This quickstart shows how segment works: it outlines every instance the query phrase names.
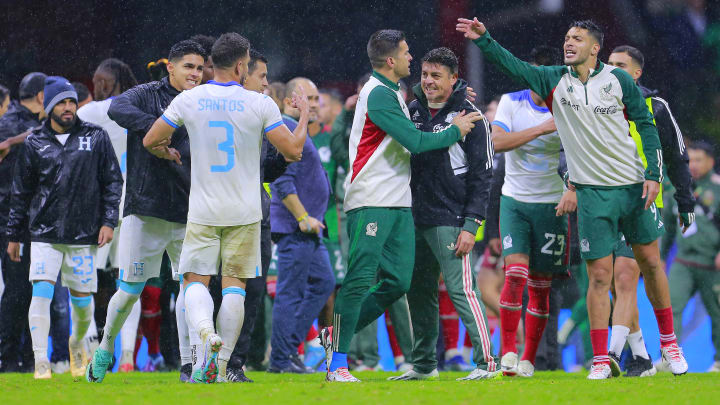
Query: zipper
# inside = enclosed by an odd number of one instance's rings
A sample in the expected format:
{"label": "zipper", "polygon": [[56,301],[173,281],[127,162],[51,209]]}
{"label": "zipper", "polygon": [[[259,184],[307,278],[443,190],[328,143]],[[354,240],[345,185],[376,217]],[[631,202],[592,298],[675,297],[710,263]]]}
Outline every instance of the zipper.
{"label": "zipper", "polygon": [[587,91],[587,87],[586,83],[583,83],[583,85],[585,93],[585,97],[586,107],[588,104],[588,98]]}

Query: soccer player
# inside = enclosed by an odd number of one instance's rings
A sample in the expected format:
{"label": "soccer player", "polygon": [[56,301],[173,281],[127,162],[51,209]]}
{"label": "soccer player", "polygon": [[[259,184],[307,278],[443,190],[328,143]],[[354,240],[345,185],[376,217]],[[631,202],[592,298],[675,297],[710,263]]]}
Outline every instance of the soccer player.
{"label": "soccer player", "polygon": [[[248,359],[251,343],[251,337],[255,327],[264,329],[264,301],[266,286],[266,280],[272,256],[272,248],[270,218],[270,196],[261,184],[261,194],[263,218],[261,224],[261,275],[247,280],[245,288],[246,292],[244,309],[245,315],[241,331],[227,367],[226,377],[228,382],[254,382],[245,375],[243,369]],[[248,71],[244,78],[243,87],[247,90],[262,94],[268,86],[267,75],[267,66],[268,60],[258,51],[251,49],[248,65]],[[264,183],[272,182],[284,172],[288,164],[274,146],[268,142],[267,138],[263,138],[261,166],[261,177]]]}
{"label": "soccer player", "polygon": [[[692,177],[688,165],[688,156],[683,141],[683,137],[666,101],[659,97],[656,92],[639,85],[639,80],[642,75],[645,61],[642,53],[636,48],[625,45],[614,48],[607,63],[624,70],[632,77],[639,86],[657,128],[662,148],[662,156],[668,176],[675,187],[674,197],[684,224],[690,224],[694,213],[695,202],[691,190]],[[647,352],[639,325],[639,315],[637,305],[637,287],[640,271],[632,250],[621,236],[614,252],[614,274],[616,299],[613,309],[612,330],[609,351],[611,367],[619,369],[619,357],[627,340],[634,357],[626,366],[628,376],[646,376],[655,374],[656,370]],[[630,124],[630,132],[637,145],[641,159],[646,160],[639,135],[634,124]],[[662,185],[655,203],[658,208],[663,208]],[[675,311],[674,318],[680,317],[683,305],[677,308],[674,304]],[[664,242],[662,252],[669,250],[668,244]],[[669,229],[675,225],[666,221],[665,226]],[[662,361],[665,365],[671,364],[664,357]],[[675,321],[677,331],[679,322]]]}
{"label": "soccer player", "polygon": [[[563,202],[564,188],[560,166],[562,145],[551,114],[543,99],[531,90],[527,89],[502,96],[493,123],[493,141],[496,151],[505,152],[505,174],[500,207],[500,231],[505,267],[505,279],[500,298],[500,310],[502,345],[501,369],[505,375],[530,377],[534,374],[536,353],[550,314],[550,293],[553,276],[568,272],[565,261],[567,234],[567,217],[556,215],[556,209],[561,203],[575,205],[575,192],[568,191]],[[535,67],[561,64],[560,50],[547,47],[536,47],[531,54],[531,62]],[[520,360],[517,353],[516,337],[522,310],[523,293],[527,283],[528,290],[528,306],[525,316],[525,346]]]}
{"label": "soccer player", "polygon": [[[107,115],[112,99],[138,84],[132,71],[128,65],[118,59],[110,58],[104,60],[100,63],[93,76],[94,100],[79,108],[77,114],[81,120],[103,127],[109,136],[125,182],[126,179],[127,130],[121,127]],[[98,249],[95,261],[95,265],[98,270],[98,293],[94,299],[96,307],[101,304],[106,310],[107,304],[115,289],[115,282],[111,272],[104,270],[118,267],[116,254],[122,216],[125,193],[125,187],[123,186],[119,209],[119,218],[118,225],[114,232],[114,238],[112,242]],[[137,303],[130,316],[135,321],[126,323],[130,327],[123,328],[123,332],[130,328],[129,333],[123,333],[122,346],[121,370],[133,371],[132,356],[140,311],[140,307]],[[87,342],[88,359],[97,347],[97,329],[94,317],[88,331]],[[105,293],[100,294],[101,290]]]}
{"label": "soccer player", "polygon": [[419,131],[412,122],[398,83],[404,77],[409,76],[411,56],[404,34],[400,31],[387,29],[374,32],[368,42],[367,51],[373,70],[372,76],[364,86],[358,98],[350,138],[350,172],[346,181],[344,209],[347,213],[350,244],[348,271],[335,303],[333,329],[324,328],[321,333],[321,339],[326,350],[328,371],[326,377],[327,381],[348,382],[360,381],[348,372],[347,354],[353,335],[379,317],[386,308],[407,292],[410,286],[414,261],[414,244],[406,242],[414,239],[414,225],[411,211],[410,170],[410,154],[448,147],[464,137],[482,117],[479,112],[461,112],[452,119],[449,127],[437,133]]}
{"label": "soccer player", "polygon": [[[411,186],[413,201],[412,209],[415,225],[415,265],[410,288],[407,294],[414,338],[412,357],[413,369],[390,380],[418,380],[438,377],[436,349],[439,329],[438,282],[441,275],[450,298],[468,331],[474,350],[474,361],[477,366],[469,375],[458,380],[474,380],[491,378],[497,374],[497,365],[493,356],[484,309],[479,300],[480,293],[475,285],[470,257],[478,228],[484,219],[492,171],[493,148],[488,122],[483,119],[463,140],[446,148],[411,154]],[[467,82],[458,78],[458,59],[449,48],[431,49],[423,58],[421,80],[413,89],[417,98],[409,105],[409,111],[416,128],[430,132],[440,132],[451,126],[452,119],[463,111],[480,111],[466,97]]]}
{"label": "soccer player", "polygon": [[191,37],[190,40],[196,42],[202,46],[205,51],[208,55],[203,66],[202,85],[213,79],[214,75],[214,71],[213,67],[212,58],[210,55],[211,50],[216,38],[206,35],[198,34]]}
{"label": "soccer player", "polygon": [[[586,261],[590,280],[587,298],[594,358],[588,379],[604,379],[612,376],[607,347],[610,306],[608,293],[612,279],[612,253],[617,242],[617,234],[621,231],[632,248],[652,294],[648,294],[654,308],[660,331],[663,356],[672,364],[676,374],[687,372],[687,365],[674,333],[667,277],[661,267],[657,240],[663,232],[663,225],[654,202],[662,179],[662,156],[657,131],[639,88],[625,71],[597,61],[603,40],[602,31],[591,21],[573,22],[566,35],[563,49],[565,66],[536,67],[518,59],[492,39],[482,22],[460,18],[456,28],[477,45],[491,62],[498,65],[510,77],[534,91],[545,101],[554,118],[566,154],[570,181],[577,190],[579,233],[582,258]],[[630,120],[635,123],[647,161],[646,168],[638,155],[636,143],[629,136]]]}
{"label": "soccer player", "polygon": [[50,306],[58,273],[62,274],[62,283],[70,289],[72,312],[72,333],[69,339],[70,365],[72,377],[81,377],[85,371],[83,339],[94,313],[91,294],[96,290],[97,280],[94,262],[97,245],[103,246],[111,241],[118,218],[118,209],[122,187],[122,176],[107,133],[100,127],[77,119],[77,94],[67,79],[55,76],[46,77],[44,92],[44,111],[50,118],[40,127],[33,129],[17,162],[14,174],[7,235],[9,241],[7,251],[11,260],[20,261],[20,242],[26,224],[30,223],[31,253],[31,268],[29,278],[33,285],[33,294],[28,315],[35,359],[35,379],[51,378],[50,365],[47,358],[48,336],[50,324]]}
{"label": "soccer player", "polygon": [[[181,91],[191,89],[199,84],[206,55],[204,49],[195,42],[185,40],[173,45],[168,56],[168,76],[156,81],[139,85],[112,99],[107,115],[119,125],[128,130],[127,145],[127,179],[123,222],[118,244],[119,268],[118,289],[110,300],[104,332],[100,345],[94,354],[86,374],[88,382],[102,382],[112,357],[115,339],[144,288],[147,280],[159,276],[163,253],[167,252],[176,274],[184,236],[187,217],[189,186],[190,182],[189,143],[186,131],[182,129],[175,133],[169,146],[184,164],[178,165],[156,157],[146,151],[142,144],[142,138],[168,105]],[[183,343],[181,337],[181,380],[186,381],[190,378],[190,362],[189,343]],[[184,309],[182,289],[175,308]],[[182,336],[182,325],[178,322],[179,335]]]}
{"label": "soccer player", "polygon": [[[239,84],[247,71],[250,43],[238,33],[225,33],[214,43],[212,50],[215,79],[204,85],[180,94],[170,105],[149,131],[144,140],[147,149],[158,156],[181,163],[177,152],[164,146],[177,127],[185,125],[191,142],[192,176],[187,232],[180,261],[180,271],[184,280],[186,314],[190,328],[198,332],[202,341],[201,358],[194,364],[193,381],[209,383],[226,380],[226,367],[243,324],[246,280],[260,276],[260,221],[262,217],[260,191],[260,158],[263,133],[288,160],[299,161],[307,130],[308,108],[304,96],[294,96],[295,104],[302,111],[296,132],[291,133],[283,123],[278,108],[269,97],[245,89]],[[207,287],[211,275],[217,274],[221,261],[223,298],[217,317],[217,334],[213,318],[213,302]]]}

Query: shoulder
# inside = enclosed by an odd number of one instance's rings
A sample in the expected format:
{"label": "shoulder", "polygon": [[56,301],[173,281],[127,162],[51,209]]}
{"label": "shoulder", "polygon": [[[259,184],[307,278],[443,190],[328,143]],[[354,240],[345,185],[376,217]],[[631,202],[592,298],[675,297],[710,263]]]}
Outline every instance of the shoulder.
{"label": "shoulder", "polygon": [[82,120],[80,120],[81,129],[80,130],[80,134],[84,136],[94,136],[92,137],[107,135],[106,131],[100,126],[90,122]]}
{"label": "shoulder", "polygon": [[408,109],[412,111],[413,110],[419,109],[420,106],[420,102],[416,99],[415,99],[408,104]]}
{"label": "shoulder", "polygon": [[667,101],[664,99],[660,97],[654,96],[651,97],[653,112],[653,114],[656,115],[664,113],[669,113],[670,111],[669,105]]}
{"label": "shoulder", "polygon": [[710,179],[712,183],[716,185],[720,185],[720,174],[714,173],[713,172]]}
{"label": "shoulder", "polygon": [[615,77],[621,86],[623,90],[632,87],[636,87],[634,79],[626,72],[622,69],[609,65],[604,65],[603,69],[607,69],[607,74]]}

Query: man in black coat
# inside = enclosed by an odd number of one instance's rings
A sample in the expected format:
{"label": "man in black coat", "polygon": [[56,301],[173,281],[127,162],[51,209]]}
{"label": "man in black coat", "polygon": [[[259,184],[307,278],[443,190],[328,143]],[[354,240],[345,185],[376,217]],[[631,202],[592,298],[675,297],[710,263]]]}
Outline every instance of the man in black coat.
{"label": "man in black coat", "polygon": [[93,315],[92,293],[96,291],[97,281],[94,259],[97,248],[112,240],[114,228],[117,224],[119,203],[123,183],[119,165],[108,135],[102,128],[77,119],[77,94],[68,80],[61,77],[46,77],[44,92],[45,113],[51,117],[41,126],[33,129],[17,159],[14,172],[6,236],[8,240],[7,253],[11,261],[20,262],[20,243],[29,225],[31,245],[29,278],[32,283],[32,298],[28,315],[35,359],[35,379],[46,379],[51,377],[47,348],[50,323],[50,305],[59,273],[62,277],[62,282],[70,289],[72,310],[72,332],[69,341],[71,372],[74,377],[83,376],[85,360],[82,341]]}

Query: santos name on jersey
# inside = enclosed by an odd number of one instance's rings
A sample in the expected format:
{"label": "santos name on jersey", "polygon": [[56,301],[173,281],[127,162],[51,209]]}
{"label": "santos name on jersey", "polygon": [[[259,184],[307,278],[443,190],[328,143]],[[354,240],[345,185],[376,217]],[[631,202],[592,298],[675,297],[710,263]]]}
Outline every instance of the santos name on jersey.
{"label": "santos name on jersey", "polygon": [[283,124],[279,109],[272,99],[262,94],[246,90],[236,82],[220,83],[211,80],[207,83],[183,92],[172,101],[162,116],[167,123],[175,127],[185,125],[190,139],[191,163],[191,183],[188,218],[189,222],[211,226],[232,226],[252,224],[261,220],[260,173],[260,160],[262,135]]}
{"label": "santos name on jersey", "polygon": [[[557,173],[562,145],[558,132],[553,132],[539,137],[528,143],[505,153],[506,165],[505,181],[501,193],[522,202],[533,203],[556,203],[560,201],[563,191],[563,181]],[[517,132],[539,125],[553,116],[548,109],[535,104],[530,95],[530,89],[503,95],[498,106],[496,115],[492,124],[500,127],[509,132]]]}

